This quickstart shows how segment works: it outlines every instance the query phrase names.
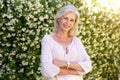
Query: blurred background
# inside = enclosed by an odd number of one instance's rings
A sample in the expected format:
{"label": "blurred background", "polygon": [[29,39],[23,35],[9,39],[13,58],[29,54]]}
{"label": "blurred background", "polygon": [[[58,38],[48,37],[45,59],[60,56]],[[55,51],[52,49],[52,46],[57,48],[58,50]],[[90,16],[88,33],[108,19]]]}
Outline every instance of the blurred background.
{"label": "blurred background", "polygon": [[54,25],[54,17],[59,8],[67,4],[74,4],[78,9],[80,14],[79,27],[79,34],[78,36],[82,41],[85,47],[88,54],[89,54],[92,61],[92,65],[93,67],[92,71],[88,74],[84,76],[84,80],[120,80],[120,4],[119,6],[120,2],[119,0],[0,0],[0,80],[44,80],[42,76],[41,75],[40,54],[41,56],[40,46],[42,37],[46,34],[48,34],[51,32]]}

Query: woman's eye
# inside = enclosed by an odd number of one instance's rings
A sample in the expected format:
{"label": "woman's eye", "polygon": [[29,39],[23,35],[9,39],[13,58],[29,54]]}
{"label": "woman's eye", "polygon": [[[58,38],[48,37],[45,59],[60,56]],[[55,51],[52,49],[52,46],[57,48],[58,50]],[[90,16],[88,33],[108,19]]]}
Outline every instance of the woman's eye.
{"label": "woman's eye", "polygon": [[63,18],[66,20],[67,20],[67,18]]}
{"label": "woman's eye", "polygon": [[72,20],[69,21],[74,22],[73,18]]}

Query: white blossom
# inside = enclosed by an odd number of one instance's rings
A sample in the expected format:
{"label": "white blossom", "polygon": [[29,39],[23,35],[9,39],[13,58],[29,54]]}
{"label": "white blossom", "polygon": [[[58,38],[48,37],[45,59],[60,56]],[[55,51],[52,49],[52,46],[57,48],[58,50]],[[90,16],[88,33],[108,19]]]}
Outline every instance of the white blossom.
{"label": "white blossom", "polygon": [[[2,53],[1,55],[0,53],[0,57],[3,57]],[[1,52],[1,48],[0,50]]]}
{"label": "white blossom", "polygon": [[0,65],[2,65],[2,61],[0,61]]}
{"label": "white blossom", "polygon": [[23,41],[27,40],[23,37],[23,38],[20,39]]}
{"label": "white blossom", "polygon": [[7,48],[8,47],[12,45],[10,43],[6,43]]}
{"label": "white blossom", "polygon": [[2,27],[2,30],[5,31],[7,29],[4,27]]}
{"label": "white blossom", "polygon": [[7,30],[11,31],[15,31],[13,26],[11,26],[7,28],[9,29]]}
{"label": "white blossom", "polygon": [[11,55],[15,55],[16,54],[15,51],[11,53],[9,54]]}
{"label": "white blossom", "polygon": [[23,68],[18,71],[19,72],[24,72],[24,69]]}
{"label": "white blossom", "polygon": [[9,38],[13,35],[9,34],[5,37]]}
{"label": "white blossom", "polygon": [[2,17],[4,18],[6,17],[10,19],[14,16],[11,14],[3,14]]}
{"label": "white blossom", "polygon": [[28,64],[28,62],[24,61],[22,61],[22,65],[24,66],[27,66]]}

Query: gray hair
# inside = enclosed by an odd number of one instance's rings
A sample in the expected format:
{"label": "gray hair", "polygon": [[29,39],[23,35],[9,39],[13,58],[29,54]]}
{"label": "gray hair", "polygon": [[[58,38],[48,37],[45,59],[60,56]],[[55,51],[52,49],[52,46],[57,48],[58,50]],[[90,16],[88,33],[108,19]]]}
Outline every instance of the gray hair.
{"label": "gray hair", "polygon": [[76,18],[77,16],[75,23],[73,27],[69,32],[68,35],[71,36],[76,36],[78,31],[78,23],[79,17],[79,13],[77,9],[74,5],[70,4],[68,5],[67,5],[61,8],[60,9],[57,13],[54,19],[54,27],[53,31],[56,32],[59,26],[57,20],[59,18],[60,18],[68,12],[71,11],[76,14]]}

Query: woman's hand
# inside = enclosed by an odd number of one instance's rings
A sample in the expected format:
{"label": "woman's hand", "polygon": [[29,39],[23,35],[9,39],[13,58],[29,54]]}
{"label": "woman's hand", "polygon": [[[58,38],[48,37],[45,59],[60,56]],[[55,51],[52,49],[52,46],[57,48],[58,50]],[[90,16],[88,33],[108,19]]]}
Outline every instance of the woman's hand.
{"label": "woman's hand", "polygon": [[60,68],[59,76],[60,75],[78,75],[77,71],[73,69],[69,68],[71,69],[67,69],[66,67],[64,67]]}
{"label": "woman's hand", "polygon": [[54,64],[59,67],[67,67],[67,65],[65,61],[61,61],[61,60],[54,59],[53,61],[53,65]]}
{"label": "woman's hand", "polygon": [[[69,62],[71,63],[69,67],[69,68],[80,71],[80,72],[84,72],[83,68],[77,63],[75,62]],[[53,59],[53,63],[57,66],[59,67],[63,67],[67,68],[67,63],[64,61],[59,60],[55,59],[54,61]]]}
{"label": "woman's hand", "polygon": [[54,64],[60,68],[59,76],[60,75],[69,75],[67,74],[77,75],[77,74],[76,70],[72,69],[67,69],[67,63],[64,61],[59,60],[55,59],[54,61],[53,59],[53,64]]}

